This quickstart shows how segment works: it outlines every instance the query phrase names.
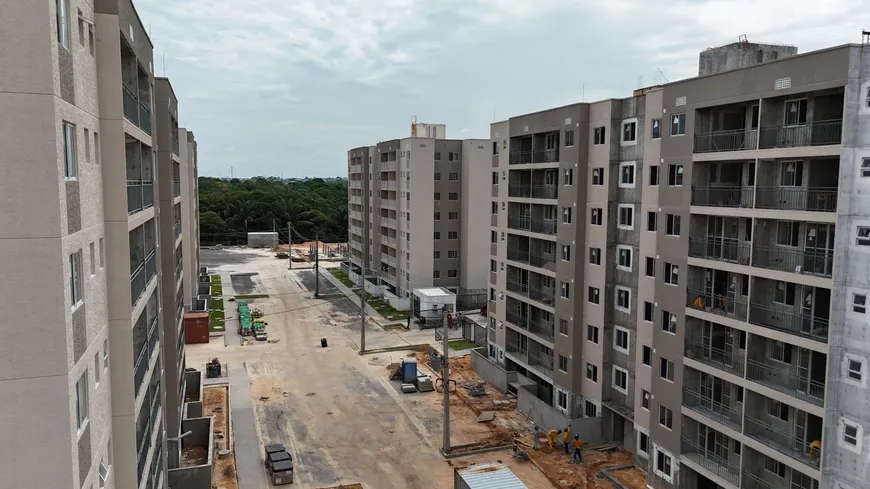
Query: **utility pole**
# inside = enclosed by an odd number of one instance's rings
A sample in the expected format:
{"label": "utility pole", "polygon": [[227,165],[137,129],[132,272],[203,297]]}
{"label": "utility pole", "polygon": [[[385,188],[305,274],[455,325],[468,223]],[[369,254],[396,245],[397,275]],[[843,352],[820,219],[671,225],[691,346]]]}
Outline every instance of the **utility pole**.
{"label": "utility pole", "polygon": [[315,298],[319,297],[319,239],[317,235],[315,235],[315,244],[314,248],[315,252],[315,292],[314,296]]}
{"label": "utility pole", "polygon": [[368,240],[364,238],[364,256],[362,261],[363,265],[361,272],[361,283],[362,287],[360,308],[361,312],[361,322],[360,327],[361,331],[360,344],[360,353],[365,352],[365,334],[366,318],[365,320],[366,312],[366,271],[368,267],[368,257],[369,249]]}
{"label": "utility pole", "polygon": [[292,269],[292,222],[288,221],[288,270]]}
{"label": "utility pole", "polygon": [[443,435],[443,445],[442,450],[445,456],[451,451],[450,441],[450,411],[449,388],[449,377],[448,354],[449,349],[448,338],[449,331],[447,319],[442,312],[442,320],[444,324],[443,345],[442,370],[443,402],[444,406]]}

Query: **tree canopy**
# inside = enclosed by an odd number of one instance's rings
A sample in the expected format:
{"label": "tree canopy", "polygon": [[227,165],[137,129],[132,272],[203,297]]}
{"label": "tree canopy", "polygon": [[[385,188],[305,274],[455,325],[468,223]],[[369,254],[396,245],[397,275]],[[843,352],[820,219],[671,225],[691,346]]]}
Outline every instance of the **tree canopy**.
{"label": "tree canopy", "polygon": [[313,238],[314,234],[326,241],[346,241],[348,233],[348,203],[346,182],[327,182],[318,178],[288,182],[275,177],[259,177],[247,179],[221,179],[209,177],[199,177],[200,231],[204,242],[221,242],[221,236],[243,237],[246,232],[281,230],[282,241],[286,242],[287,225],[290,221],[298,235],[293,238],[299,240],[299,235]]}

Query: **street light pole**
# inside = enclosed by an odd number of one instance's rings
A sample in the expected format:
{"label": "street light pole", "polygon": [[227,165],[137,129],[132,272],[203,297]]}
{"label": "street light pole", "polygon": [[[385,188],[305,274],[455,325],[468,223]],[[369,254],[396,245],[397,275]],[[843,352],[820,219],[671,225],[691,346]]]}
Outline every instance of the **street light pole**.
{"label": "street light pole", "polygon": [[444,323],[443,346],[442,369],[442,378],[444,411],[443,430],[443,445],[442,450],[445,456],[450,453],[450,410],[449,387],[449,377],[448,354],[449,349],[448,338],[448,320],[442,315],[442,319]]}
{"label": "street light pole", "polygon": [[315,290],[314,297],[317,298],[319,297],[319,240],[318,235],[315,235],[315,244],[314,248],[315,254]]}

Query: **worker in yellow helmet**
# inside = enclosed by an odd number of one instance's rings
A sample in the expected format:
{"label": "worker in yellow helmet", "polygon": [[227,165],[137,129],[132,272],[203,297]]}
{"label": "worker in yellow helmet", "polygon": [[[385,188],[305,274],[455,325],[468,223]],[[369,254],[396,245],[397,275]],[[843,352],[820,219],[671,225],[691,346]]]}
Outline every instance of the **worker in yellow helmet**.
{"label": "worker in yellow helmet", "polygon": [[557,430],[553,429],[548,432],[548,436],[549,446],[551,450],[555,447],[558,435],[562,433],[562,430]]}
{"label": "worker in yellow helmet", "polygon": [[565,455],[569,455],[570,454],[569,449],[571,442],[572,435],[571,430],[571,425],[569,424],[567,428],[564,430],[564,434],[563,441],[564,445]]}

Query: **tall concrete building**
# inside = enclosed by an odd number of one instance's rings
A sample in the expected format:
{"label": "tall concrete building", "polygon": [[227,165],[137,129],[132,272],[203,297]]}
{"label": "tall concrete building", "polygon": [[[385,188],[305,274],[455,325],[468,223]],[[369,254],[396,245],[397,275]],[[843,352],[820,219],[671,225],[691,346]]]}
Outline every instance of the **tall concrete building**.
{"label": "tall concrete building", "polygon": [[355,278],[366,268],[369,288],[379,287],[388,299],[404,308],[409,307],[412,290],[423,287],[442,286],[458,291],[485,290],[487,281],[486,236],[481,230],[490,227],[489,200],[480,189],[488,187],[489,177],[488,140],[445,140],[446,128],[442,125],[416,124],[411,131],[423,136],[390,140],[348,151],[349,221],[351,271]]}
{"label": "tall concrete building", "polygon": [[596,437],[619,442],[634,451],[653,488],[854,489],[866,486],[867,433],[870,417],[866,393],[870,344],[866,340],[870,246],[870,152],[870,46],[848,45],[797,55],[796,48],[740,43],[701,53],[700,76],[636,91],[632,97],[564,107],[517,117],[491,125],[493,217],[489,360],[506,379],[494,379],[535,396],[535,412],[553,423],[572,421],[588,430],[588,418],[600,418]]}
{"label": "tall concrete building", "polygon": [[42,2],[5,2],[0,17],[0,142],[4,211],[0,215],[0,271],[9,285],[0,296],[0,308],[8,319],[0,369],[0,436],[9,448],[0,459],[4,487],[80,488],[85,487],[166,488],[165,440],[178,432],[166,432],[165,413],[178,407],[166,405],[164,369],[177,371],[177,365],[165,363],[160,277],[174,277],[173,248],[164,251],[157,228],[164,177],[157,166],[158,141],[172,139],[171,126],[157,125],[151,42],[130,0],[54,0]]}

